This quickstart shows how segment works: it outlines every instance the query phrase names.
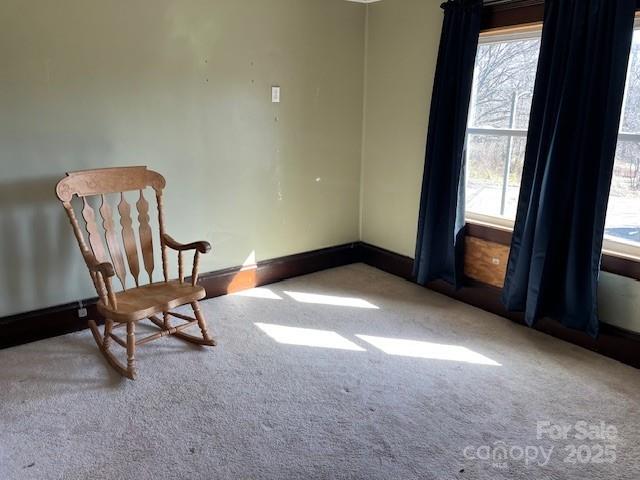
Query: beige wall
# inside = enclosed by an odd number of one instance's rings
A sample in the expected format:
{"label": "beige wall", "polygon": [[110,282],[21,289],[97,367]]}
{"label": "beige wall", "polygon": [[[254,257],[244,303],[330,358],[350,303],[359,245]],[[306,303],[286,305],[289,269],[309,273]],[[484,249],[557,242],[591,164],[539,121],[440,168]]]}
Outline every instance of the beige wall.
{"label": "beige wall", "polygon": [[632,279],[609,273],[601,272],[598,294],[600,319],[603,321],[635,332],[640,332],[640,282]]}
{"label": "beige wall", "polygon": [[[208,239],[214,246],[213,254],[203,257],[202,272],[243,263],[253,251],[259,260],[358,240],[360,162],[365,5],[337,0],[3,0],[0,13],[0,316],[70,301],[95,295],[53,187],[65,171],[106,166],[146,164],[168,177],[166,196],[168,232],[181,241]],[[270,85],[282,86],[282,104],[270,104]]]}
{"label": "beige wall", "polygon": [[[417,223],[429,108],[442,20],[441,2],[436,0],[385,0],[368,6],[364,131],[363,142],[361,209],[361,237],[363,241],[414,258]],[[603,321],[640,332],[640,282],[604,272],[600,280],[599,296],[600,314]]]}
{"label": "beige wall", "polygon": [[409,256],[414,257],[420,191],[421,187],[428,116],[442,20],[441,2],[436,0],[385,0],[368,5],[368,27],[366,77],[362,179],[361,236],[363,241]]}

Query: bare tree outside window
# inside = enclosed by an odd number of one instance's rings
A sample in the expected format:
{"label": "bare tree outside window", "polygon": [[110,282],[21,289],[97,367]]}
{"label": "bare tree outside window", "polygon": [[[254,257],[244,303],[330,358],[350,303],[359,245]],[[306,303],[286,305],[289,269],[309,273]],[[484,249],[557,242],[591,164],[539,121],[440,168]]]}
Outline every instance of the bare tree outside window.
{"label": "bare tree outside window", "polygon": [[[470,126],[477,127],[512,128],[527,129],[540,45],[540,40],[536,37],[529,39],[489,42],[480,44],[477,51],[474,82],[474,96]],[[514,97],[519,100],[513,110]]]}

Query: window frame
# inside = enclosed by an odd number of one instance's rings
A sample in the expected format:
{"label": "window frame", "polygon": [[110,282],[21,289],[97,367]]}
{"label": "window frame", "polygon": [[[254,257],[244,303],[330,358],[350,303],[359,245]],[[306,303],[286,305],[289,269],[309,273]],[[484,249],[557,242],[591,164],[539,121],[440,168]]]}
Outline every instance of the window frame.
{"label": "window frame", "polygon": [[[542,27],[542,22],[534,22],[520,25],[484,30],[480,33],[480,41],[483,45],[491,42],[495,36],[495,42],[532,38],[534,32],[540,34]],[[635,243],[612,237],[605,234],[603,239],[602,254],[630,261],[634,263],[640,262],[640,246]],[[497,216],[468,211],[465,206],[465,222],[487,228],[492,228],[507,232],[512,232],[514,227],[514,220],[501,216]],[[527,136],[528,129],[474,127],[467,127],[465,134],[465,139],[470,135],[513,136],[511,137]],[[617,140],[635,141],[640,143],[640,133],[621,132],[619,127]],[[640,30],[640,18],[637,13],[634,25],[634,30]]]}

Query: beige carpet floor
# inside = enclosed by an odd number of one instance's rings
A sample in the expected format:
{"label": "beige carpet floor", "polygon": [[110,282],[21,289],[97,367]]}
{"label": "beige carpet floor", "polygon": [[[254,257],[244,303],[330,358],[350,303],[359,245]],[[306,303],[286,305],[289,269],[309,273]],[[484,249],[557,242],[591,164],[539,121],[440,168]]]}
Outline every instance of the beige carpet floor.
{"label": "beige carpet floor", "polygon": [[348,478],[353,479],[640,479],[640,371],[437,294],[367,266],[357,264],[297,278],[251,291],[202,302],[208,321],[220,344],[213,349],[196,348],[169,337],[139,349],[139,380],[123,380],[105,365],[88,330],[0,351],[0,479],[208,479],[225,478],[280,479]]}

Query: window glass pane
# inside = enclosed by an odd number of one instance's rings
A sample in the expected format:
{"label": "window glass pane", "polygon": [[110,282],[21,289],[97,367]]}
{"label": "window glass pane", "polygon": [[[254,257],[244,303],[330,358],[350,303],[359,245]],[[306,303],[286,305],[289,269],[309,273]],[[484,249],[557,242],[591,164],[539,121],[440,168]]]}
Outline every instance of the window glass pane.
{"label": "window glass pane", "polygon": [[467,161],[466,210],[487,215],[499,215],[500,207],[500,196],[504,163],[506,156],[506,149],[508,137],[504,137],[484,135],[468,135],[467,140]]}
{"label": "window glass pane", "polygon": [[619,140],[617,146],[605,227],[605,235],[611,239],[634,243],[640,246],[640,141]]}
{"label": "window glass pane", "polygon": [[[504,136],[478,135],[469,134],[467,141],[467,162],[466,210],[481,214],[493,216],[503,216],[509,218],[515,218],[526,141],[526,137]],[[505,173],[505,161],[511,150],[509,169]],[[502,183],[506,175],[507,183]]]}
{"label": "window glass pane", "polygon": [[624,108],[620,124],[620,131],[627,133],[635,133],[640,132],[640,31],[635,29],[631,48],[627,76],[627,80],[624,103],[623,104]]}
{"label": "window glass pane", "polygon": [[520,187],[526,142],[526,137],[513,137],[513,143],[510,160],[510,168],[507,183],[505,206],[505,211],[503,215],[508,218],[515,219],[517,205]]}
{"label": "window glass pane", "polygon": [[640,247],[640,32],[635,30],[630,54],[622,116],[620,123],[620,132],[624,134],[618,139],[612,181],[610,191],[605,228],[605,237],[612,240],[622,241]]}
{"label": "window glass pane", "polygon": [[501,41],[493,40],[478,45],[474,75],[473,95],[469,119],[469,126],[478,127],[511,128],[527,129],[540,43],[540,39],[536,36],[533,38]]}
{"label": "window glass pane", "polygon": [[[484,37],[478,47],[468,125],[466,169],[467,176],[466,195],[466,211],[502,218],[515,219],[531,103],[540,44],[539,32],[533,32],[524,37]],[[518,132],[499,132],[502,128]]]}

